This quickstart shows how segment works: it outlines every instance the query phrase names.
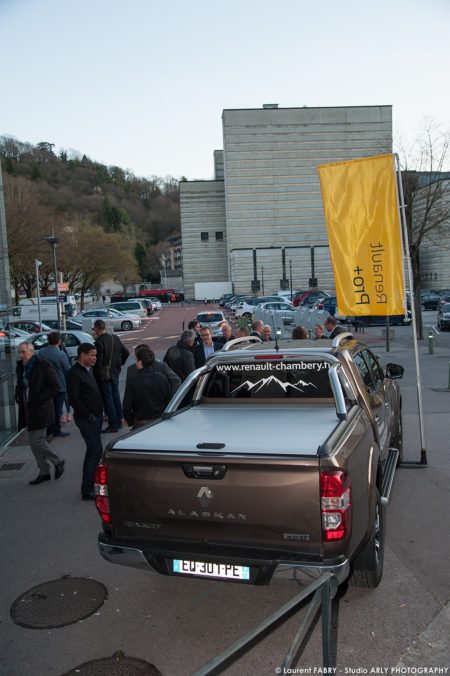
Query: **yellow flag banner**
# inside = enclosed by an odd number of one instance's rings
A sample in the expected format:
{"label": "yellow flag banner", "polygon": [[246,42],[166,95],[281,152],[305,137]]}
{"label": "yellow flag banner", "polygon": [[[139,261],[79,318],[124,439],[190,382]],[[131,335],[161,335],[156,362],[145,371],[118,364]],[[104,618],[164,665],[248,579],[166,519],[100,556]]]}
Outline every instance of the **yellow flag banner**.
{"label": "yellow flag banner", "polygon": [[397,199],[394,156],[390,154],[318,166],[326,224],[333,268],[339,313],[354,316],[404,314],[405,297],[401,232]]}

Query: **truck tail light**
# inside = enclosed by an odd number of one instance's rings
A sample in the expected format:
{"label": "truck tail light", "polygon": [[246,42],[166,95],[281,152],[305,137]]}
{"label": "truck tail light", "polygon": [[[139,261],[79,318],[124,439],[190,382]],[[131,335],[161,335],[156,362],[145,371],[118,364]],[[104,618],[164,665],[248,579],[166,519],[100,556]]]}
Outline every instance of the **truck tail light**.
{"label": "truck tail light", "polygon": [[328,471],[320,473],[320,490],[321,506],[322,528],[322,538],[324,542],[328,542],[343,539],[348,535],[350,527],[351,513],[351,493],[350,482],[347,474],[342,471]]}
{"label": "truck tail light", "polygon": [[96,469],[95,474],[95,504],[101,518],[105,523],[109,524],[111,523],[111,519],[109,503],[107,479],[107,466],[103,464],[99,464]]}

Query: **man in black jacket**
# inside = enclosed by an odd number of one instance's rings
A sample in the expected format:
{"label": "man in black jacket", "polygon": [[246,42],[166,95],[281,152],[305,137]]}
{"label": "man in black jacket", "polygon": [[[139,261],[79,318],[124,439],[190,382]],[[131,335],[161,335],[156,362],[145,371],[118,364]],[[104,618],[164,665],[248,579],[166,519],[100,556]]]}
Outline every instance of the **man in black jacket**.
{"label": "man in black jacket", "polygon": [[[167,378],[169,384],[171,396],[177,391],[181,384],[181,380],[175,372],[164,362],[154,358],[154,359],[150,367],[155,371],[159,372]],[[137,362],[127,367],[126,384],[127,385],[131,377],[135,375],[138,369]],[[147,343],[141,343],[135,347],[135,352],[136,360],[138,351],[143,348],[151,349]]]}
{"label": "man in black jacket", "polygon": [[182,382],[186,379],[191,372],[195,370],[196,367],[194,358],[193,349],[195,338],[195,331],[187,329],[181,334],[180,339],[176,345],[170,347],[165,354],[163,361],[178,375]]}
{"label": "man in black jacket", "polygon": [[59,479],[64,470],[64,460],[54,451],[47,441],[47,428],[54,423],[54,411],[53,398],[59,392],[60,388],[57,376],[52,364],[45,360],[36,358],[33,343],[23,342],[18,347],[19,360],[16,369],[17,381],[15,397],[19,407],[19,429],[27,428],[30,447],[39,468],[39,475],[28,484],[37,485],[51,479],[49,460],[55,467],[54,479]]}
{"label": "man in black jacket", "polygon": [[101,432],[103,412],[101,394],[92,371],[97,359],[97,349],[92,343],[83,343],[78,346],[78,359],[67,374],[67,386],[69,401],[74,410],[74,420],[86,444],[86,449],[83,467],[81,493],[84,500],[94,499],[94,472],[102,456],[103,450],[101,438]]}
{"label": "man in black jacket", "polygon": [[136,361],[137,369],[127,380],[123,402],[124,415],[128,425],[136,428],[160,417],[171,398],[171,390],[167,377],[160,372],[152,368],[155,358],[154,352],[146,347],[142,347],[136,351]]}
{"label": "man in black jacket", "polygon": [[334,339],[338,335],[346,332],[346,328],[342,326],[337,325],[337,321],[335,317],[330,315],[325,321],[324,325],[326,329],[329,333],[329,339]]}
{"label": "man in black jacket", "polygon": [[122,425],[123,414],[119,391],[119,377],[121,368],[125,363],[129,355],[129,351],[122,343],[118,337],[112,334],[107,333],[105,321],[98,319],[94,323],[95,344],[97,349],[97,359],[94,369],[94,375],[101,391],[103,402],[108,418],[108,426],[102,432],[115,433]]}

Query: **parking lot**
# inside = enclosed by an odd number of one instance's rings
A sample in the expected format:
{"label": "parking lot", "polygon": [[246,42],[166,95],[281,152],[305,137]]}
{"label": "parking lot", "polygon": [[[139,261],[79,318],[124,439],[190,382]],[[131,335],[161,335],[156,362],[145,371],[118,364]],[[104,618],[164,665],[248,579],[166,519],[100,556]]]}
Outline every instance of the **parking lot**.
{"label": "parking lot", "polygon": [[[19,469],[0,473],[0,508],[2,516],[0,577],[1,595],[0,674],[7,676],[54,676],[72,672],[83,663],[119,653],[153,664],[165,676],[184,676],[192,672],[298,592],[309,579],[285,573],[265,587],[162,576],[106,563],[98,554],[96,540],[101,524],[93,503],[80,501],[80,479],[84,448],[76,426],[65,425],[71,436],[54,442],[66,459],[66,471],[62,479],[31,488],[27,483],[36,473],[29,449],[20,439],[0,458],[2,463],[22,465]],[[388,514],[388,528],[384,576],[380,588],[370,591],[349,587],[333,603],[333,639],[339,673],[370,673],[370,669],[400,667],[447,667],[450,661],[448,638],[450,634],[449,600],[450,582],[448,573],[450,548],[446,521],[450,475],[448,440],[450,398],[449,381],[450,333],[434,333],[433,354],[429,354],[427,339],[419,347],[422,379],[428,466],[424,469],[400,469],[397,473]],[[107,589],[107,599],[89,616],[61,627],[36,629],[17,625],[9,614],[15,600],[31,588],[67,576],[97,581]],[[385,364],[389,361],[399,362],[406,368],[402,386],[405,435],[405,459],[418,461],[420,453],[416,379],[410,327],[395,327],[388,355],[380,326],[356,335],[370,343]],[[148,342],[160,358],[192,318],[207,306],[167,306],[145,321],[142,329],[118,334],[131,352],[137,343]],[[299,625],[299,616],[294,616],[228,670],[226,674],[275,674]],[[307,669],[322,666],[320,623],[313,632],[298,666]],[[435,325],[436,312],[423,313],[426,329]]]}

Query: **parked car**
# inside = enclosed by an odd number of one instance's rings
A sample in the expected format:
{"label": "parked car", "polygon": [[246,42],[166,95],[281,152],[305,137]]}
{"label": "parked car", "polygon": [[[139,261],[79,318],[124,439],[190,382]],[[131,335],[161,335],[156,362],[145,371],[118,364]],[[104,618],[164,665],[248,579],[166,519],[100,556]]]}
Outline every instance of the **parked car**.
{"label": "parked car", "polygon": [[15,328],[5,329],[7,328],[0,328],[0,352],[8,353],[12,350],[15,350],[19,344],[27,340],[30,334],[25,331]]}
{"label": "parked car", "polygon": [[227,294],[223,294],[219,300],[219,306],[224,307],[225,303],[234,296],[234,294],[228,293]]}
{"label": "parked car", "polygon": [[140,326],[141,322],[140,318],[135,315],[130,315],[122,313],[116,310],[109,308],[98,308],[84,311],[78,314],[74,319],[78,322],[82,322],[83,319],[91,319],[93,325],[96,319],[102,319],[107,322],[116,330],[120,330],[127,331]]}
{"label": "parked car", "polygon": [[[356,327],[385,326],[386,322],[386,316],[382,315],[378,316],[338,316],[336,317],[340,322],[354,325]],[[408,310],[407,316],[403,315],[393,315],[389,316],[389,325],[392,326],[400,325],[407,326],[411,324],[411,314]]]}
{"label": "parked car", "polygon": [[136,302],[136,301],[142,304],[145,308],[147,312],[147,316],[151,316],[152,315],[155,308],[153,301],[151,298],[140,298],[138,299],[129,299],[128,303],[129,302]]}
{"label": "parked car", "polygon": [[321,298],[329,297],[330,293],[315,289],[314,290],[302,291],[296,294],[293,300],[293,305],[296,307],[301,305],[305,305],[311,307]]}
{"label": "parked car", "polygon": [[443,304],[439,306],[437,316],[437,327],[442,330],[450,328],[450,302]]}
{"label": "parked car", "polygon": [[255,309],[266,310],[276,312],[277,316],[282,318],[283,324],[292,324],[294,320],[294,313],[296,312],[296,308],[291,304],[280,300],[280,302],[270,302],[262,303],[256,306]]}
{"label": "parked car", "polygon": [[136,315],[142,318],[147,317],[147,310],[144,306],[140,299],[139,301],[124,301],[111,303],[108,308],[114,309],[129,315],[131,314]]}
{"label": "parked car", "polygon": [[429,310],[436,310],[438,307],[441,300],[441,296],[436,293],[428,292],[421,294],[421,303],[422,309]]}
{"label": "parked car", "polygon": [[[78,346],[82,343],[90,343],[94,344],[94,339],[90,334],[80,331],[61,331],[61,342],[67,353],[70,363],[74,362],[77,358],[77,352]],[[26,341],[33,344],[36,351],[48,345],[48,333],[37,333],[39,334],[28,335]]]}
{"label": "parked car", "polygon": [[218,336],[222,336],[222,332],[221,330],[222,324],[226,322],[226,319],[222,311],[212,311],[210,312],[204,312],[197,314],[196,320],[200,322],[202,327],[206,327],[210,328],[213,337]]}
{"label": "parked car", "polygon": [[316,309],[325,310],[331,315],[335,316],[337,305],[337,300],[336,296],[330,296],[328,297],[322,297],[318,300],[314,306]]}
{"label": "parked car", "polygon": [[150,297],[146,300],[152,301],[151,302],[153,306],[154,310],[161,310],[162,306],[161,302],[158,298],[154,297]]}
{"label": "parked car", "polygon": [[440,301],[438,307],[438,308],[442,305],[447,304],[445,303],[450,303],[450,293],[446,293],[448,294],[445,294],[440,297]]}
{"label": "parked car", "polygon": [[[66,319],[65,325],[67,330],[77,330],[82,331],[82,324],[79,322],[72,319]],[[59,329],[58,322],[57,320],[46,320],[46,325],[53,331]]]}
{"label": "parked car", "polygon": [[242,316],[242,317],[250,319],[256,306],[262,303],[271,302],[279,302],[280,298],[276,295],[271,296],[266,296],[262,297],[248,298],[244,300],[236,307],[235,312],[235,316],[238,317]]}
{"label": "parked car", "polygon": [[32,333],[49,332],[55,329],[50,326],[43,323],[39,323],[38,321],[18,319],[7,322],[5,326],[6,329],[12,328],[16,328],[24,331],[28,334]]}

